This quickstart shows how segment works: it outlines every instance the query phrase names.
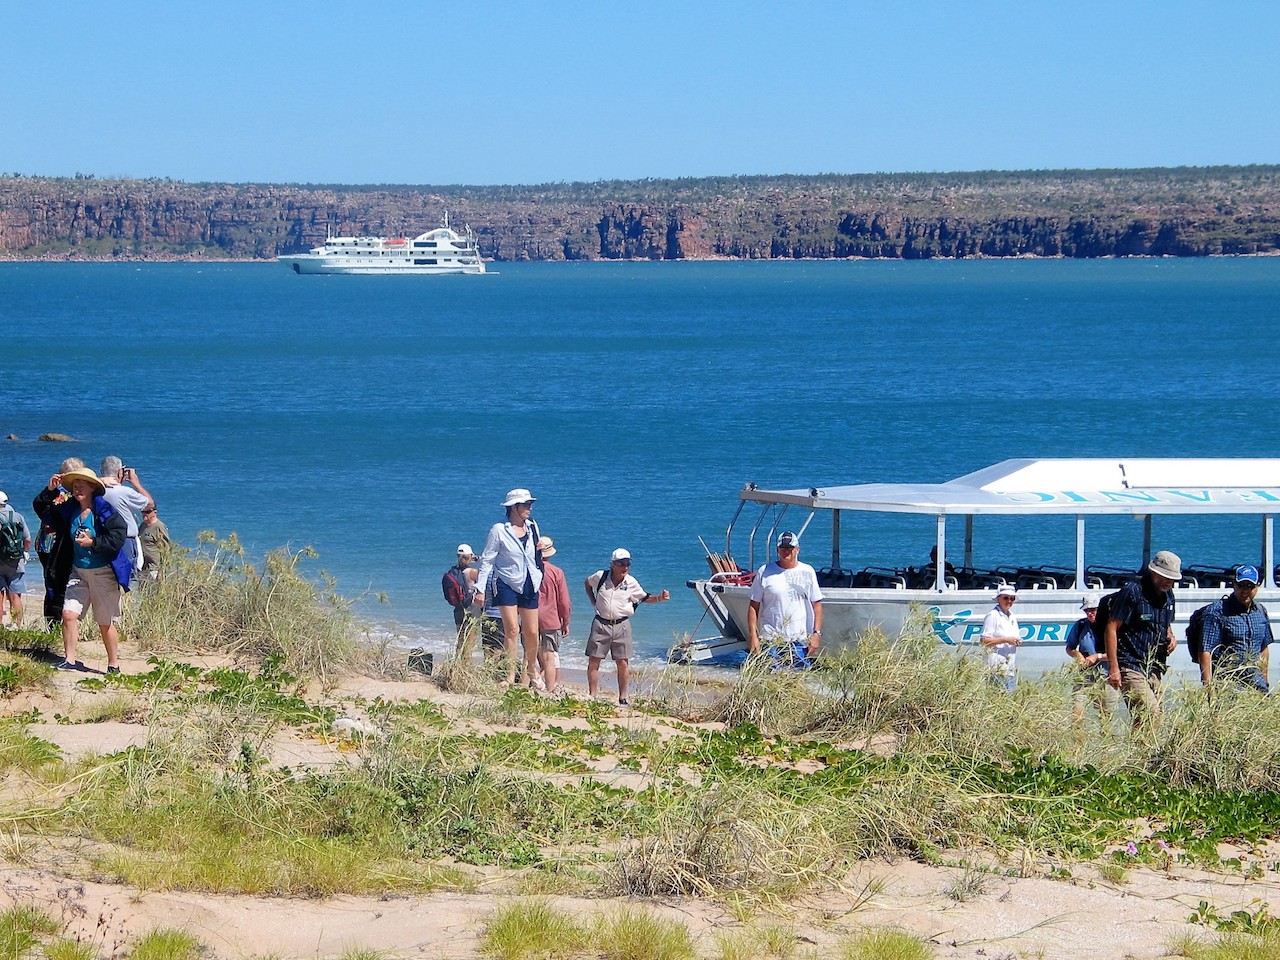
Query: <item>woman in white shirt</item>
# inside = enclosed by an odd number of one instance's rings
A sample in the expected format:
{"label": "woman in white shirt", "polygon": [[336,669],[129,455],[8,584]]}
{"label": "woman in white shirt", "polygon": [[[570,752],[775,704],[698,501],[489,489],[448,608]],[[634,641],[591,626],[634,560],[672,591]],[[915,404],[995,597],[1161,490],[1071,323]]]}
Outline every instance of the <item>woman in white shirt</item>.
{"label": "woman in white shirt", "polygon": [[506,520],[492,525],[480,558],[476,583],[477,595],[484,598],[490,577],[494,578],[495,603],[502,616],[505,652],[509,661],[507,683],[515,683],[518,639],[522,641],[525,677],[531,688],[538,682],[536,660],[538,644],[538,599],[543,576],[537,551],[538,529],[530,515],[535,499],[526,488],[517,488],[509,491],[502,505],[506,510]]}

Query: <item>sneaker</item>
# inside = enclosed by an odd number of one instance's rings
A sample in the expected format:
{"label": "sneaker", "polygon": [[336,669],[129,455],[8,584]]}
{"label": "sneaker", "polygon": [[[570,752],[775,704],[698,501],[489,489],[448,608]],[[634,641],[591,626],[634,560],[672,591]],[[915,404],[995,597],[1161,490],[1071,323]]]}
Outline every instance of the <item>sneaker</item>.
{"label": "sneaker", "polygon": [[106,671],[108,675],[120,673],[120,668],[117,666],[108,666]]}
{"label": "sneaker", "polygon": [[66,671],[79,670],[78,662],[74,663],[64,659],[64,660],[55,666],[55,669]]}
{"label": "sneaker", "polygon": [[629,701],[626,699],[619,699],[618,703],[621,706],[629,706]]}
{"label": "sneaker", "polygon": [[530,679],[528,685],[529,689],[536,691],[545,691],[545,683],[542,678],[538,677]]}

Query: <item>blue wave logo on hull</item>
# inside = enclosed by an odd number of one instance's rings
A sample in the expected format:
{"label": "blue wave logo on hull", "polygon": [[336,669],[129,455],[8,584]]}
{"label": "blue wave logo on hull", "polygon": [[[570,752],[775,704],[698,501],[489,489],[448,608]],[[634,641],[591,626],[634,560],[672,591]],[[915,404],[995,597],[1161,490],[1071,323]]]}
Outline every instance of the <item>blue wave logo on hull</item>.
{"label": "blue wave logo on hull", "polygon": [[968,609],[960,611],[944,623],[940,618],[941,611],[939,607],[934,606],[927,608],[931,618],[930,625],[936,637],[940,642],[950,645],[956,645],[955,641],[951,638],[947,631],[951,628],[965,622],[972,615],[972,611]]}

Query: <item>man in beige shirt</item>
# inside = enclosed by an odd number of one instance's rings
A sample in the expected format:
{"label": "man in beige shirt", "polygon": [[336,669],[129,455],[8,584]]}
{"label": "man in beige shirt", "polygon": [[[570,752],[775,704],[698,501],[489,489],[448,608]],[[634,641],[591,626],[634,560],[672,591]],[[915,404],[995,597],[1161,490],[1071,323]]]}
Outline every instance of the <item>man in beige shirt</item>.
{"label": "man in beige shirt", "polygon": [[587,596],[595,612],[586,646],[586,654],[589,660],[587,675],[590,695],[595,696],[598,690],[600,665],[606,655],[612,656],[616,664],[620,705],[628,706],[628,690],[629,660],[634,652],[630,618],[641,603],[658,603],[670,600],[669,590],[650,595],[630,574],[631,556],[627,549],[620,548],[613,551],[609,570],[598,570],[585,580]]}

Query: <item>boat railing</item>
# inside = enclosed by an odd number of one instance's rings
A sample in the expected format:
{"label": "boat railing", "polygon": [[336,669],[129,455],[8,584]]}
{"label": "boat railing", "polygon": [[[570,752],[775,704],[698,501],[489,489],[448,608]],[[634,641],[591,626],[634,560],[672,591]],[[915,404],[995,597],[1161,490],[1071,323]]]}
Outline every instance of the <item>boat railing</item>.
{"label": "boat railing", "polygon": [[1183,573],[1183,578],[1179,585],[1184,586],[1207,588],[1223,588],[1230,589],[1234,582],[1234,569],[1226,569],[1184,568]]}
{"label": "boat railing", "polygon": [[1007,585],[1008,581],[998,573],[971,567],[956,568],[955,575],[958,589],[972,590],[981,589],[997,589],[1001,586]]}
{"label": "boat railing", "polygon": [[842,568],[825,567],[815,572],[820,587],[833,588],[844,588],[852,586],[854,575],[852,569]]}
{"label": "boat railing", "polygon": [[[1006,585],[1028,591],[1074,589],[1075,571],[1069,567],[1048,565],[1037,567],[999,567],[989,570],[968,567],[954,568],[949,565],[944,580],[944,590],[995,590]],[[829,589],[846,588],[905,590],[929,590],[936,586],[935,567],[929,566],[897,568],[869,566],[857,571],[849,568],[827,566],[816,571],[819,586]],[[1085,582],[1081,590],[1100,591],[1115,590],[1138,578],[1139,574],[1128,568],[1093,566],[1086,568]],[[1233,582],[1233,569],[1201,569],[1187,568],[1177,586],[1190,589],[1211,588],[1230,589]],[[722,584],[750,584],[755,572],[740,568],[732,558],[722,554],[709,553],[710,582]],[[1280,582],[1280,565],[1275,576]]]}
{"label": "boat railing", "polygon": [[896,589],[907,590],[907,580],[901,571],[893,568],[875,567],[868,567],[853,575],[850,586],[854,587]]}
{"label": "boat railing", "polygon": [[712,574],[709,578],[710,582],[714,583],[742,585],[748,585],[753,582],[755,574],[749,571],[723,571]]}
{"label": "boat railing", "polygon": [[1108,590],[1118,589],[1138,577],[1132,569],[1097,565],[1086,566],[1086,583],[1089,589]]}

